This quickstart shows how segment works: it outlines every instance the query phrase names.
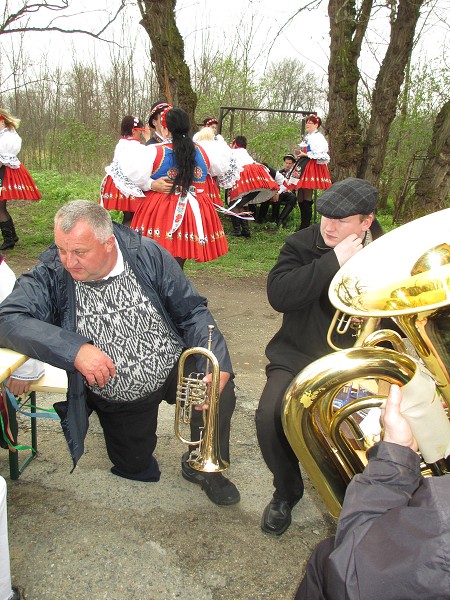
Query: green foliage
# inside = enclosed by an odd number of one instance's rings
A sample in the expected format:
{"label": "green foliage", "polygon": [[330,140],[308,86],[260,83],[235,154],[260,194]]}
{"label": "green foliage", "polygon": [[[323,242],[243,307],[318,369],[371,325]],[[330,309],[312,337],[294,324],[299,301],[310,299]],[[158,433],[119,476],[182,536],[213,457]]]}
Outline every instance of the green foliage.
{"label": "green foliage", "polygon": [[84,124],[74,119],[59,119],[58,136],[56,142],[56,149],[55,168],[60,172],[84,172],[85,174],[102,173],[105,165],[104,156],[112,156],[116,140],[111,139],[111,136],[102,135],[95,132]]}

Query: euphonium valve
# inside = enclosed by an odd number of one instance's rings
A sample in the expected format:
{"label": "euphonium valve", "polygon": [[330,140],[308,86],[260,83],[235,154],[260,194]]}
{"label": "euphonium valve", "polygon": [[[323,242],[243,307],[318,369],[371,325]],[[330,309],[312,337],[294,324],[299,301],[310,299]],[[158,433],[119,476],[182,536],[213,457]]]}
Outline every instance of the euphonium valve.
{"label": "euphonium valve", "polygon": [[[179,360],[175,415],[175,433],[178,439],[189,446],[196,447],[192,451],[187,463],[193,468],[200,471],[212,473],[225,470],[230,465],[220,456],[218,417],[220,389],[220,367],[217,359],[211,350],[214,326],[208,325],[208,348],[196,347],[190,348],[183,352]],[[192,417],[192,410],[203,410],[203,418],[204,424],[200,431],[200,439],[192,441],[184,438],[181,429],[183,425],[190,425]],[[185,376],[184,371],[187,358],[196,354],[204,356],[206,361],[205,373],[191,373]],[[207,383],[203,380],[211,374],[211,382]]]}

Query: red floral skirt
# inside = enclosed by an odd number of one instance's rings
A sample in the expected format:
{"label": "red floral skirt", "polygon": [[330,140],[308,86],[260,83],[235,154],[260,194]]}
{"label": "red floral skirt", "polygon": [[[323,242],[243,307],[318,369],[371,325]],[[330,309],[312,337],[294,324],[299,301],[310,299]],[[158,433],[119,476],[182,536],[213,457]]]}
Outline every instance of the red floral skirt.
{"label": "red floral skirt", "polygon": [[271,176],[265,167],[258,163],[251,163],[253,164],[245,165],[238,181],[232,186],[230,194],[230,203],[250,193],[260,191],[267,190],[269,195],[265,199],[272,197],[275,193],[279,191],[279,186]]}
{"label": "red floral skirt", "polygon": [[190,204],[187,203],[184,215],[178,229],[172,233],[174,218],[180,196],[175,194],[165,194],[152,191],[146,193],[146,197],[140,204],[133,217],[131,228],[141,232],[145,236],[153,239],[170,252],[172,256],[184,259],[193,259],[198,262],[207,262],[215,259],[227,253],[228,246],[222,224],[208,194],[204,191],[197,191],[196,200],[197,198],[203,229],[203,238],[200,237],[195,216]]}
{"label": "red floral skirt", "polygon": [[289,182],[288,189],[293,190],[301,188],[312,189],[326,189],[330,187],[332,183],[331,182],[330,174],[326,164],[318,164],[316,160],[309,159],[297,183],[293,183]]}
{"label": "red floral skirt", "polygon": [[110,210],[118,210],[124,212],[136,212],[137,207],[145,198],[132,196],[126,197],[116,186],[111,176],[107,175],[103,180],[101,186],[99,203],[104,206],[105,209]]}
{"label": "red floral skirt", "polygon": [[38,200],[42,198],[42,196],[28,170],[27,170],[22,163],[19,168],[15,169],[5,166],[3,182],[0,193],[0,201],[19,200]]}

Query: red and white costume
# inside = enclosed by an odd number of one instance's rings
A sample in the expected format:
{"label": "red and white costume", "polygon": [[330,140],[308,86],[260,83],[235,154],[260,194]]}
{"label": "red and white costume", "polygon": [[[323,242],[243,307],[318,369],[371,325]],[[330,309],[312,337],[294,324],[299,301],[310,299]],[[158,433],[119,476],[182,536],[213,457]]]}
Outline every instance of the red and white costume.
{"label": "red and white costume", "polygon": [[149,182],[143,190],[132,182],[144,171],[148,169],[150,157],[148,147],[140,143],[140,141],[135,139],[122,137],[116,146],[112,163],[105,168],[106,175],[103,180],[101,186],[99,203],[108,210],[119,210],[123,212],[135,212],[138,205],[145,196],[144,191],[149,189]]}
{"label": "red and white costume", "polygon": [[328,144],[324,136],[317,130],[310,134],[306,134],[299,146],[301,151],[306,153],[308,157],[303,157],[298,160],[291,173],[287,183],[288,189],[293,190],[301,188],[312,189],[328,189],[331,185],[331,179],[327,165],[330,161],[330,157],[328,153]]}
{"label": "red and white costume", "polygon": [[38,200],[42,197],[33,179],[28,171],[19,160],[17,156],[21,149],[22,140],[16,130],[4,127],[0,132],[0,167],[4,165],[4,172],[2,184],[0,190],[0,201],[21,200]]}
{"label": "red and white costume", "polygon": [[[206,153],[200,146],[196,146],[196,164],[193,181],[186,194],[182,194],[180,189],[176,189],[174,193],[168,194],[151,191],[146,192],[146,198],[140,204],[135,213],[131,224],[132,228],[153,239],[168,250],[173,256],[203,262],[214,260],[228,251],[228,246],[223,228],[205,184],[209,172],[210,162]],[[152,155],[145,169],[132,181],[143,190],[150,177],[155,178],[165,177],[173,181],[178,173],[171,142],[146,146],[146,148]],[[130,172],[124,173],[132,179]]]}
{"label": "red and white costume", "polygon": [[249,200],[248,204],[256,204],[267,201],[275,195],[279,190],[279,185],[271,176],[267,167],[254,161],[245,148],[232,148],[237,163],[242,169],[239,179],[232,185],[230,195],[230,205],[234,204],[245,195],[254,192],[259,192],[256,196]]}

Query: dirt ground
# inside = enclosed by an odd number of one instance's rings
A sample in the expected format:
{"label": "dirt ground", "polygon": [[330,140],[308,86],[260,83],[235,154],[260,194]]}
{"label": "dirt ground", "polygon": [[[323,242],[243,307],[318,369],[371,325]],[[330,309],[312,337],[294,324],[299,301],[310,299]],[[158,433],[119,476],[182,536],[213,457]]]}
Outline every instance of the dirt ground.
{"label": "dirt ground", "polygon": [[[38,455],[17,481],[10,481],[6,452],[0,452],[0,472],[8,482],[9,530],[13,580],[26,588],[29,600],[167,600],[172,598],[206,600],[283,600],[292,598],[306,561],[316,544],[334,531],[334,523],[307,479],[305,496],[293,511],[293,524],[283,536],[274,539],[260,530],[261,513],[272,495],[271,475],[260,456],[254,425],[254,414],[265,379],[265,345],[279,326],[280,317],[267,303],[264,278],[196,277],[191,278],[199,291],[208,297],[210,307],[227,340],[235,369],[238,401],[232,424],[230,477],[240,489],[241,503],[231,507],[216,507],[199,488],[181,478],[180,459],[185,448],[173,435],[173,407],[163,404],[160,413],[156,454],[162,471],[161,481],[157,484],[133,482],[112,476],[99,424],[93,416],[86,443],[87,451],[72,475],[69,455],[58,422],[40,419],[38,425]],[[58,396],[37,399],[40,406],[50,405]],[[26,443],[26,419],[21,426],[21,435]],[[18,275],[22,265],[12,265]]]}

